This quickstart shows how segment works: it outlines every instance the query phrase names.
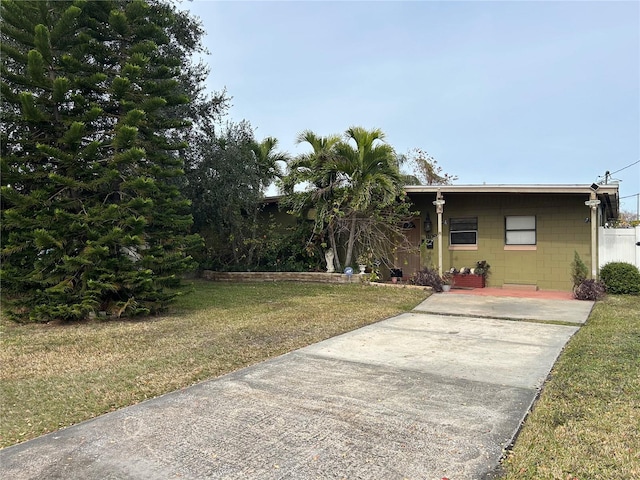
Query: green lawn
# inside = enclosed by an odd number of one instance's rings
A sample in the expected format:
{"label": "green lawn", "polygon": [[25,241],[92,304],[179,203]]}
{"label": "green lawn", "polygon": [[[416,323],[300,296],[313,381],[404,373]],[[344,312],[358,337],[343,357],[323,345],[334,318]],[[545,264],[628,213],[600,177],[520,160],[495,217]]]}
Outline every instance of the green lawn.
{"label": "green lawn", "polygon": [[426,297],[427,293],[420,289],[374,287],[358,285],[330,285],[285,283],[235,284],[195,281],[195,292],[180,298],[173,312],[165,316],[132,320],[102,321],[97,320],[67,325],[18,325],[3,319],[0,323],[0,447],[11,445],[140,401],[214,377],[411,309]]}
{"label": "green lawn", "polygon": [[610,296],[597,304],[587,323],[571,340],[552,371],[551,376],[505,463],[505,479],[611,480],[640,479],[640,296]]}
{"label": "green lawn", "polygon": [[[174,311],[164,316],[138,320],[96,321],[66,325],[20,325],[1,321],[0,380],[0,446],[7,446],[148,398],[211,378],[410,309],[427,296],[423,290],[367,287],[358,285],[266,284],[242,285],[196,281],[194,293],[181,298]],[[504,479],[540,479],[583,480],[640,478],[640,297],[611,296],[597,304],[587,324],[570,340],[506,461]]]}

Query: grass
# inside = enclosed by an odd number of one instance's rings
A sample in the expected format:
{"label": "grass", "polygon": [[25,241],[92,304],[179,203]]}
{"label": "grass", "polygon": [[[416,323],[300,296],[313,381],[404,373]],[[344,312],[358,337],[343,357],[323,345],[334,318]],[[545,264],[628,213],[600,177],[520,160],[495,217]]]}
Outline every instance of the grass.
{"label": "grass", "polygon": [[552,371],[551,377],[523,428],[512,450],[503,464],[505,480],[548,479],[571,480],[640,479],[640,296],[609,296],[605,301],[598,302],[587,323],[571,340]]}
{"label": "grass", "polygon": [[276,284],[231,284],[196,281],[194,292],[181,298],[172,312],[164,316],[133,320],[101,321],[97,320],[65,325],[18,325],[2,319],[0,326],[0,447],[15,444],[122,407],[212,378],[411,309],[427,296],[424,290],[371,287],[356,285]]}
{"label": "grass", "polygon": [[[239,285],[196,281],[194,293],[183,297],[169,315],[139,320],[95,321],[65,325],[19,325],[4,321],[0,322],[0,447],[11,445],[134,403],[211,378],[410,309],[427,296],[422,290],[365,287],[358,285],[267,284]],[[611,296],[597,304],[587,324],[572,338],[553,370],[550,379],[503,466],[504,480],[549,479],[569,480],[630,479],[640,477],[640,296]]]}

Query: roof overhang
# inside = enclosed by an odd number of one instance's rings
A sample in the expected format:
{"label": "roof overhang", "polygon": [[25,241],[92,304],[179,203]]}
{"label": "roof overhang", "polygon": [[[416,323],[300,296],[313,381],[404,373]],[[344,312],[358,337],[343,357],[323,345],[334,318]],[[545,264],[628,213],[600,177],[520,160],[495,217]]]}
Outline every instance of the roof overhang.
{"label": "roof overhang", "polygon": [[[538,184],[534,185],[498,184],[491,185],[485,184],[479,185],[428,185],[404,186],[406,193],[436,193],[440,191],[443,193],[525,193],[548,194],[589,194],[594,190],[591,185],[573,184],[552,184],[544,185]],[[597,185],[596,193],[601,194],[607,193],[617,195],[620,187],[616,184],[608,184],[604,185]]]}
{"label": "roof overhang", "polygon": [[[516,194],[569,194],[590,196],[594,191],[601,203],[604,214],[607,220],[619,218],[619,184],[611,184],[588,185],[580,184],[496,184],[492,185],[482,184],[480,185],[416,185],[404,187],[406,193],[411,196],[416,195],[436,195],[439,191],[443,194]],[[262,200],[265,204],[278,203],[283,197],[279,195],[266,197]]]}
{"label": "roof overhang", "polygon": [[583,194],[589,196],[594,192],[601,202],[607,219],[613,219],[618,218],[619,210],[619,184],[594,184],[590,185],[578,184],[536,184],[532,185],[520,184],[497,184],[491,185],[483,184],[481,185],[427,185],[405,186],[405,191],[408,195],[433,194],[440,192],[444,194],[537,194],[543,195],[548,194]]}

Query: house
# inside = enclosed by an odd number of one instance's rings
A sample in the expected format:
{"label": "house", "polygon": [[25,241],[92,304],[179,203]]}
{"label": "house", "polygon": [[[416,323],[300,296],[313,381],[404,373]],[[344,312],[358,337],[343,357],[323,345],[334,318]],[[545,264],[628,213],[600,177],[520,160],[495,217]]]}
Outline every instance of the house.
{"label": "house", "polygon": [[617,218],[619,206],[619,190],[617,184],[593,185],[478,185],[406,186],[405,190],[420,216],[408,223],[407,236],[416,249],[405,253],[397,260],[406,278],[425,265],[434,265],[446,271],[451,268],[474,267],[477,261],[486,260],[491,266],[488,282],[490,286],[520,286],[534,289],[571,290],[571,265],[577,252],[595,279],[598,273],[598,242],[597,227]]}

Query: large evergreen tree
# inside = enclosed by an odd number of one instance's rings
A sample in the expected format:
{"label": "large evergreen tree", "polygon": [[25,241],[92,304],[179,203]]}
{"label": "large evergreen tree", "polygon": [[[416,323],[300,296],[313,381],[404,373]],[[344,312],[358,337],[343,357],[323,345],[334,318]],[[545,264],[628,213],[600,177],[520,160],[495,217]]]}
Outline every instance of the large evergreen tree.
{"label": "large evergreen tree", "polygon": [[[197,109],[194,100],[203,93],[199,84],[205,71],[189,59],[198,48],[202,30],[194,19],[164,1],[143,0],[93,1],[23,1],[1,0],[1,62],[2,125],[0,150],[2,163],[2,280],[4,292],[13,297],[13,312],[20,317],[40,321],[55,319],[80,319],[100,310],[116,315],[144,313],[164,308],[173,295],[166,288],[178,285],[179,274],[193,263],[187,251],[199,239],[189,234],[192,219],[188,203],[179,192],[176,179],[183,173],[179,152]],[[199,106],[216,110],[216,101]]]}

